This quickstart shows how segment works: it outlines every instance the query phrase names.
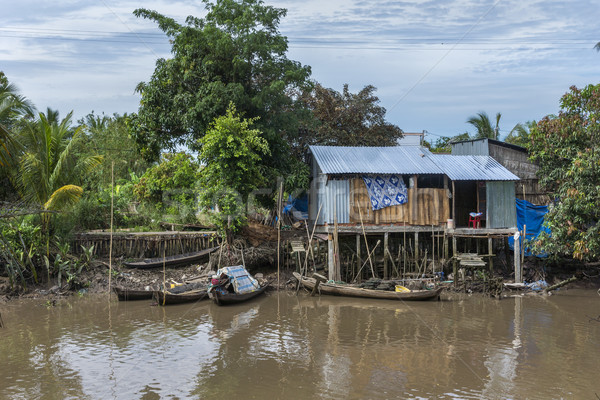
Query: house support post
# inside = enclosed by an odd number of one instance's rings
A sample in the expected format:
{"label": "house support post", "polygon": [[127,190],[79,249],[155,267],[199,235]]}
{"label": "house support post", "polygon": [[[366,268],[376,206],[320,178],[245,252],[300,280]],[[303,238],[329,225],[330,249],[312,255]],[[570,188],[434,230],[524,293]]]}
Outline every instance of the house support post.
{"label": "house support post", "polygon": [[452,238],[452,244],[453,258],[452,256],[453,262],[453,275],[454,285],[457,286],[458,274],[457,275],[458,270],[457,245],[457,239],[454,235]]}
{"label": "house support post", "polygon": [[417,230],[415,233],[415,249],[414,253],[415,259],[415,271],[418,271],[419,269],[419,234]]}
{"label": "house support post", "polygon": [[[356,271],[357,271],[361,268],[362,264],[361,250],[360,239],[360,234],[357,233],[356,236],[356,250],[357,258]],[[354,274],[351,275],[354,276]]]}
{"label": "house support post", "polygon": [[389,277],[388,270],[388,261],[389,247],[388,249],[389,233],[385,231],[384,236],[384,264],[383,268],[384,268],[383,274],[386,281]]}
{"label": "house support post", "polygon": [[335,267],[334,250],[334,246],[333,235],[329,233],[327,242],[328,244],[328,277],[331,281],[332,280],[334,279]]}
{"label": "house support post", "polygon": [[514,264],[515,272],[514,270],[515,279],[515,283],[522,283],[522,278],[521,259],[520,254],[521,250],[520,249],[521,245],[520,240],[520,234],[518,231],[514,236]]}
{"label": "house support post", "polygon": [[493,272],[493,255],[492,257],[493,251],[493,240],[490,236],[490,238],[488,238],[488,248],[489,260],[489,264],[490,274],[494,273]]}

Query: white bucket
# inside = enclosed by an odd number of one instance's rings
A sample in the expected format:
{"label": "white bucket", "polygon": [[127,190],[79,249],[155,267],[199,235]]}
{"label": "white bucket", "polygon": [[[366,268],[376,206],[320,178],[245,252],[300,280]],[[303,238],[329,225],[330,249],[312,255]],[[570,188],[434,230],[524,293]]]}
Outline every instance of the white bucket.
{"label": "white bucket", "polygon": [[454,220],[452,219],[448,219],[447,222],[447,228],[450,229],[454,229]]}

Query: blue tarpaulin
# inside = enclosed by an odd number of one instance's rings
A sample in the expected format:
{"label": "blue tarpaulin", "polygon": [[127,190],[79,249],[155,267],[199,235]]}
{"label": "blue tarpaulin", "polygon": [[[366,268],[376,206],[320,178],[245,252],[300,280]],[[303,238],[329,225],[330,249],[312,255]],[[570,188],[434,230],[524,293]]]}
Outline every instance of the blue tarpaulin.
{"label": "blue tarpaulin", "polygon": [[288,199],[287,203],[283,209],[283,214],[292,214],[299,219],[308,219],[308,196],[306,193],[301,196],[294,198],[290,195]]}
{"label": "blue tarpaulin", "polygon": [[[549,229],[543,226],[544,218],[545,215],[548,211],[548,206],[541,206],[535,205],[525,200],[516,199],[517,223],[517,227],[522,232],[525,225],[526,229],[526,237],[527,241],[531,241],[537,238],[542,231],[550,233]],[[509,236],[509,246],[511,250],[514,250],[514,238]],[[526,245],[525,252],[526,256],[534,255]],[[537,254],[538,257],[546,257],[546,254]]]}

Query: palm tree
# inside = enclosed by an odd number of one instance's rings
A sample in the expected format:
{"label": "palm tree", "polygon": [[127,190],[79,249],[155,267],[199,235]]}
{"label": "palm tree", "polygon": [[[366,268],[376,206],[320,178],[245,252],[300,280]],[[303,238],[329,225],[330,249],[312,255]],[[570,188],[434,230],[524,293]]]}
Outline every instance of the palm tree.
{"label": "palm tree", "polygon": [[600,42],[599,42],[593,47],[597,50],[595,51],[599,51],[600,53]]}
{"label": "palm tree", "polygon": [[530,141],[530,136],[532,128],[537,125],[536,121],[528,121],[524,124],[520,123],[516,124],[510,132],[505,139],[505,142],[528,148]]}
{"label": "palm tree", "polygon": [[9,83],[3,72],[0,71],[0,166],[8,166],[11,156],[9,149],[9,145],[13,144],[11,132],[17,122],[26,116],[32,116],[34,111],[34,107],[30,101],[23,96],[19,95],[16,86]]}
{"label": "palm tree", "polygon": [[42,214],[42,229],[48,234],[50,218],[48,211],[60,211],[77,202],[83,193],[83,189],[75,184],[82,176],[101,163],[103,157],[96,155],[77,158],[73,151],[74,147],[81,136],[81,127],[71,129],[71,123],[72,111],[68,116],[58,123],[58,114],[50,109],[47,115],[40,113],[36,121],[28,121],[18,137],[22,152],[15,172],[14,181],[19,192],[25,201],[40,208],[46,212]]}
{"label": "palm tree", "polygon": [[486,138],[497,139],[499,131],[499,121],[501,117],[501,113],[496,113],[496,118],[495,127],[492,127],[489,116],[484,112],[478,112],[477,116],[473,116],[469,118],[466,122],[474,126],[477,132],[474,138]]}

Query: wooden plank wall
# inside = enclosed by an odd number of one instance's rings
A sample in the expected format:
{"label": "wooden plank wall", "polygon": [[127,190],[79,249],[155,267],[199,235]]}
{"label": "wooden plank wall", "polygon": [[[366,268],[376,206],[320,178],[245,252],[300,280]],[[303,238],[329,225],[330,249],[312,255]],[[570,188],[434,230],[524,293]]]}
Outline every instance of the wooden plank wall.
{"label": "wooden plank wall", "polygon": [[437,225],[445,223],[450,216],[450,203],[445,189],[436,189],[430,188],[416,189],[408,189],[408,201],[406,204],[388,207],[375,211],[372,210],[367,190],[362,179],[353,179],[351,182],[351,192],[350,223],[360,223],[359,205],[362,216],[362,221],[366,224],[388,224],[397,223],[411,225]]}

